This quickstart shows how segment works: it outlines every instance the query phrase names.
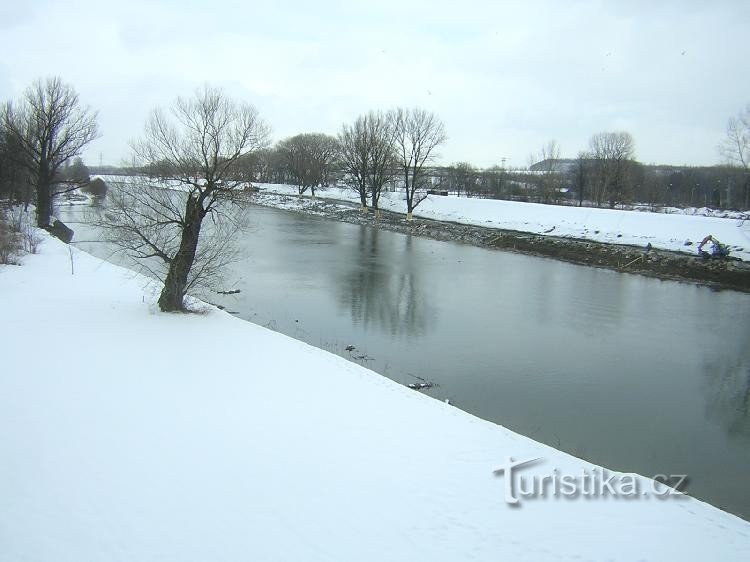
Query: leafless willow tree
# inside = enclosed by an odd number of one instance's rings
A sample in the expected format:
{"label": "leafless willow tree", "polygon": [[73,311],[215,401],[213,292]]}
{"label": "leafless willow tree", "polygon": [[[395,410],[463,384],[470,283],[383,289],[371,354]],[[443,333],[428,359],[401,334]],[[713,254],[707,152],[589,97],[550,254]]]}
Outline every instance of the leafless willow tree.
{"label": "leafless willow tree", "polygon": [[423,192],[427,187],[427,179],[425,167],[437,157],[436,149],[447,140],[447,136],[444,125],[440,119],[433,113],[418,108],[410,109],[397,108],[391,111],[390,115],[394,128],[394,146],[397,164],[404,179],[407,207],[407,219],[411,220],[413,216],[413,210],[428,196]]}
{"label": "leafless willow tree", "polygon": [[68,184],[61,190],[59,172],[64,163],[80,153],[85,146],[98,137],[97,113],[80,104],[78,95],[73,88],[58,77],[36,80],[24,93],[21,100],[4,104],[0,118],[6,132],[13,137],[22,157],[19,161],[28,171],[36,196],[37,226],[49,227],[55,195],[79,186]]}
{"label": "leafless willow tree", "polygon": [[[111,240],[165,284],[157,304],[163,312],[184,310],[184,297],[191,288],[214,281],[219,277],[221,269],[233,256],[233,237],[240,225],[240,210],[233,204],[241,191],[243,178],[236,178],[236,164],[246,155],[267,145],[269,130],[254,106],[227,98],[222,91],[205,86],[189,98],[178,98],[169,112],[156,109],[147,121],[143,138],[132,143],[133,159],[148,173],[131,181],[121,183],[110,190],[104,223]],[[206,217],[211,221],[204,226]]]}
{"label": "leafless willow tree", "polygon": [[284,140],[278,143],[277,148],[284,158],[291,176],[298,187],[299,196],[310,189],[311,195],[315,197],[315,187],[328,185],[333,167],[338,159],[339,151],[339,145],[336,138],[322,133],[303,133]]}
{"label": "leafless willow tree", "polygon": [[589,152],[594,168],[594,175],[593,192],[597,205],[601,206],[602,202],[606,199],[611,207],[626,199],[629,186],[629,174],[632,169],[632,162],[634,155],[634,139],[628,132],[619,131],[617,132],[604,132],[596,134],[590,139]]}
{"label": "leafless willow tree", "polygon": [[727,126],[726,136],[720,147],[722,153],[729,163],[742,169],[744,178],[744,209],[750,209],[750,104],[748,104],[738,115],[729,119]]}

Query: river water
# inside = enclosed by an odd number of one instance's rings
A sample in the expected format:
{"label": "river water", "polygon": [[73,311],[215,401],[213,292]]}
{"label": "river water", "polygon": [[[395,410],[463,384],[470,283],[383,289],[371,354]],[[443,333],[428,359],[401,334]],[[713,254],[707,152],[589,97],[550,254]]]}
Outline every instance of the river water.
{"label": "river water", "polygon": [[[688,493],[750,520],[750,306],[750,295],[619,273],[545,259],[420,238],[268,208],[249,207],[251,228],[243,237],[244,258],[232,266],[225,289],[240,289],[239,294],[207,298],[244,318],[351,359],[404,384],[427,381],[438,385],[425,392],[471,413],[610,469],[652,476],[660,474],[689,475]],[[119,261],[88,226],[81,206],[62,209],[61,218],[77,230],[77,246],[98,256]],[[415,420],[415,426],[403,428],[418,439],[420,433],[432,431]]]}

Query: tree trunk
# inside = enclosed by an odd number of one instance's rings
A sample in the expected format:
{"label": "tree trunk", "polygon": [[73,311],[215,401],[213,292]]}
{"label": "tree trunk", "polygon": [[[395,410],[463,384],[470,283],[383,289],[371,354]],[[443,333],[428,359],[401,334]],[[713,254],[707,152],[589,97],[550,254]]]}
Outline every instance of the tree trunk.
{"label": "tree trunk", "polygon": [[37,191],[37,227],[45,228],[50,225],[50,221],[52,209],[51,208],[52,199],[49,172],[43,164],[39,172],[36,193]]}
{"label": "tree trunk", "polygon": [[413,214],[410,210],[408,213],[407,211],[406,220],[408,221],[412,221],[413,219]]}
{"label": "tree trunk", "polygon": [[186,206],[186,223],[182,231],[179,250],[171,262],[162,292],[158,301],[158,305],[163,312],[184,311],[184,301],[189,273],[194,261],[198,243],[202,221],[204,216],[202,205],[199,201],[191,196],[188,200]]}

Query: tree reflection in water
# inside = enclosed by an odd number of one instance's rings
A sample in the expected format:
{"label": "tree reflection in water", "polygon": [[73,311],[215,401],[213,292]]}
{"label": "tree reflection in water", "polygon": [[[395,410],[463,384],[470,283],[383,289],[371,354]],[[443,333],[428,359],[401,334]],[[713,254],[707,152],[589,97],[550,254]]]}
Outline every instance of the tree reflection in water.
{"label": "tree reflection in water", "polygon": [[[390,246],[402,242],[402,248],[391,247],[386,251],[378,246],[382,243],[379,229],[360,226],[357,243],[352,245],[351,261],[353,265],[336,284],[339,288],[339,303],[350,310],[353,322],[366,327],[373,326],[396,336],[419,337],[428,331],[429,323],[426,318],[431,314],[425,289],[419,284],[418,266],[414,262],[411,236],[397,237],[387,237]],[[389,262],[386,257],[400,257]]]}
{"label": "tree reflection in water", "polygon": [[746,354],[733,363],[721,364],[712,362],[704,364],[705,384],[704,390],[707,398],[706,413],[707,418],[716,422],[720,423],[730,437],[750,439],[750,358]]}

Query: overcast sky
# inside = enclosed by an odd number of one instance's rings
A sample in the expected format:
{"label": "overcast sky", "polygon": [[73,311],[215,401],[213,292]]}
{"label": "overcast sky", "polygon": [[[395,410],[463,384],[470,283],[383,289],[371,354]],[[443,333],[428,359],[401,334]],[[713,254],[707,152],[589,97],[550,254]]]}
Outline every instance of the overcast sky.
{"label": "overcast sky", "polygon": [[84,155],[88,164],[119,164],[128,154],[128,141],[139,136],[150,108],[170,105],[177,95],[188,95],[204,83],[223,87],[231,96],[252,102],[272,127],[274,140],[300,132],[337,133],[341,124],[370,109],[387,109],[394,106],[420,106],[437,113],[445,123],[450,138],[441,151],[441,162],[469,161],[484,168],[507,159],[508,166],[521,167],[550,139],[558,140],[564,156],[572,157],[587,146],[590,135],[605,130],[628,130],[635,138],[637,159],[646,163],[710,165],[721,161],[716,148],[724,133],[727,119],[750,101],[749,43],[750,1],[551,1],[503,2],[383,0],[360,5],[354,1],[301,2],[234,0],[74,1],[0,0],[0,101],[16,97],[36,78],[57,74],[74,86],[85,103],[98,110],[102,135]]}

